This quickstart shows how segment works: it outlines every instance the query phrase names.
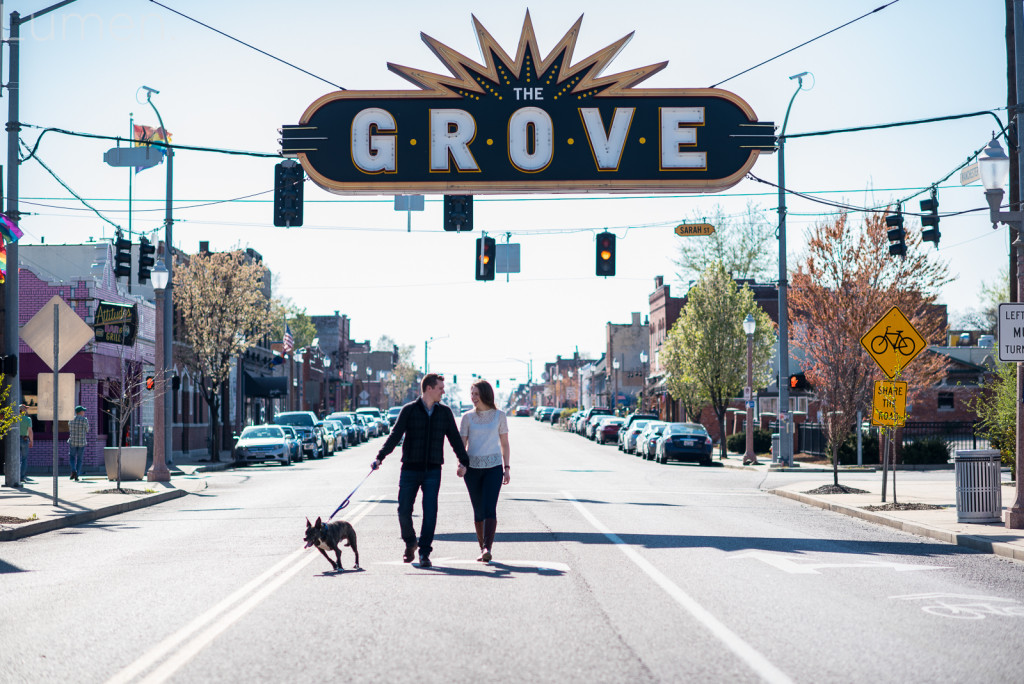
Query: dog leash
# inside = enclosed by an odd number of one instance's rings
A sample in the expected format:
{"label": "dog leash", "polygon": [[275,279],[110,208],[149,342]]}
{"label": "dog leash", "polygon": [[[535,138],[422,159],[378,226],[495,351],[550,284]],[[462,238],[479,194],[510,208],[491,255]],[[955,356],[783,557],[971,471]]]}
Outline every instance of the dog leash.
{"label": "dog leash", "polygon": [[370,471],[364,478],[335,510],[328,519],[330,521],[339,512],[349,505],[351,498],[367,479],[372,475],[376,468],[371,467]]}

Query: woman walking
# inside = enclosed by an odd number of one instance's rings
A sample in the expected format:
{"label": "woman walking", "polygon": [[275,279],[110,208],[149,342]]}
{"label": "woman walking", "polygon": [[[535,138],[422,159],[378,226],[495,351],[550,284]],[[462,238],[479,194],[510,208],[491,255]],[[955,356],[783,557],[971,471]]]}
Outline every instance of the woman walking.
{"label": "woman walking", "polygon": [[460,464],[457,474],[464,478],[474,511],[474,521],[481,554],[477,560],[486,563],[492,559],[492,547],[496,529],[496,508],[501,486],[510,482],[508,426],[505,413],[496,408],[493,387],[485,380],[479,380],[471,385],[471,400],[476,409],[462,416],[460,432],[466,445],[469,458],[469,468]]}

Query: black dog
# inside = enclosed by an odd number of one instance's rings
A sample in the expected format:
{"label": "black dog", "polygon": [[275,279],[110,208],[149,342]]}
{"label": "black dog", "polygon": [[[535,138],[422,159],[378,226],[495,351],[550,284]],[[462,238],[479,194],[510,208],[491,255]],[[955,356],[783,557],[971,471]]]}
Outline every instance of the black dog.
{"label": "black dog", "polygon": [[[305,536],[305,548],[315,546],[330,563],[333,570],[343,570],[341,563],[341,550],[339,543],[344,540],[346,546],[350,547],[355,555],[355,564],[354,569],[359,569],[359,556],[355,531],[350,523],[340,520],[332,521],[324,524],[319,516],[315,524],[311,524],[307,517],[307,526]],[[337,563],[327,555],[327,550],[332,550],[336,553]]]}

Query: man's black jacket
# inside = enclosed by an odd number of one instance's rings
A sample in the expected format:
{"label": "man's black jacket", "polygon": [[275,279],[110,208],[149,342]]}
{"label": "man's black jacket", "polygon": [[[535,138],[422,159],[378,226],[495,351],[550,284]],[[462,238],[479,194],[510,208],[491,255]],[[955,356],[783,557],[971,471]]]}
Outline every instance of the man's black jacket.
{"label": "man's black jacket", "polygon": [[462,438],[450,407],[440,403],[434,403],[432,414],[428,416],[426,409],[421,399],[417,400],[403,406],[389,437],[382,446],[376,458],[381,461],[392,452],[404,435],[401,461],[404,468],[415,469],[439,468],[443,463],[443,444],[446,436],[461,464],[468,466],[469,460]]}

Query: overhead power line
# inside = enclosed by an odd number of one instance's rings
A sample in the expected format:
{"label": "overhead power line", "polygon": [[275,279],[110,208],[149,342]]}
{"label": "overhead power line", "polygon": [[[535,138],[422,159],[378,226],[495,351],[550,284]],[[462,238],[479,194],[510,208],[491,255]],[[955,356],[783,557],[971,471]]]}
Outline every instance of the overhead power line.
{"label": "overhead power line", "polygon": [[[44,135],[49,132],[53,132],[71,136],[114,141],[120,143],[136,144],[140,141],[123,137],[79,132],[53,127],[44,127],[32,124],[22,123],[21,127],[37,129],[42,131],[32,147],[28,155],[22,159],[23,162],[31,159],[35,154]],[[159,141],[145,141],[147,145],[175,150],[182,150],[208,152],[231,155],[267,158],[281,158],[281,154],[207,147],[171,144]]]}
{"label": "overhead power line", "polygon": [[712,89],[724,83],[747,73],[796,50],[861,20],[871,15],[881,11],[896,3],[900,0],[892,0],[892,1],[856,18],[817,36],[794,47],[721,81],[712,85]]}
{"label": "overhead power line", "polygon": [[[76,199],[84,205],[101,219],[113,226],[118,230],[122,230],[120,226],[107,218],[77,193],[37,156],[35,159],[40,165],[46,171],[63,187]],[[19,144],[27,149],[27,145],[19,137]]]}
{"label": "overhead power line", "polygon": [[250,44],[192,17],[170,7],[154,0],[149,1],[157,5],[168,11],[197,24],[220,35],[295,69],[314,78],[330,85],[340,90],[346,90],[345,88],[311,72]]}

